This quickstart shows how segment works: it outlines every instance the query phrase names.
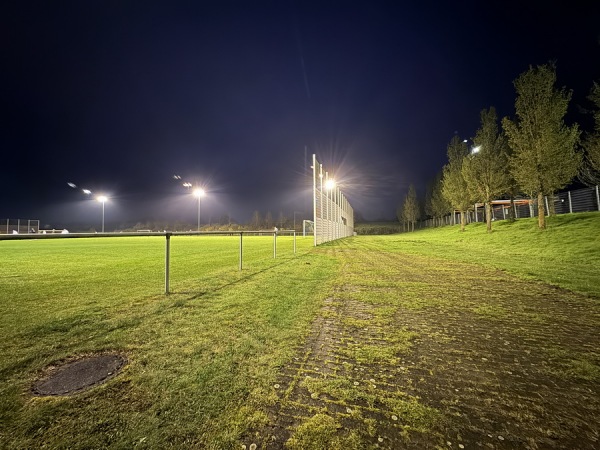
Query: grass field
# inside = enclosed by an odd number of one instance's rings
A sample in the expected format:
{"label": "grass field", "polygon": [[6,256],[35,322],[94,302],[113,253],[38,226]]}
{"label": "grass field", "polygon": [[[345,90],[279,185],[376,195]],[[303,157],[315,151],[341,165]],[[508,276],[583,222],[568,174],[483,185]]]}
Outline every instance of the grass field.
{"label": "grass field", "polygon": [[[482,225],[469,226],[464,234],[454,227],[388,236],[360,236],[311,249],[312,239],[298,239],[298,253],[293,255],[291,241],[280,237],[277,260],[272,259],[272,238],[248,238],[244,245],[244,271],[237,271],[237,238],[172,237],[171,296],[164,296],[164,238],[119,238],[0,242],[3,263],[0,275],[0,337],[3,349],[0,359],[0,448],[9,448],[251,448],[331,449],[398,448],[593,448],[598,445],[600,416],[600,259],[600,214],[578,214],[551,218],[549,231],[538,232],[532,220],[496,224],[490,236]],[[70,357],[117,350],[127,356],[128,364],[119,376],[86,392],[67,397],[34,397],[30,386],[46,366]]]}

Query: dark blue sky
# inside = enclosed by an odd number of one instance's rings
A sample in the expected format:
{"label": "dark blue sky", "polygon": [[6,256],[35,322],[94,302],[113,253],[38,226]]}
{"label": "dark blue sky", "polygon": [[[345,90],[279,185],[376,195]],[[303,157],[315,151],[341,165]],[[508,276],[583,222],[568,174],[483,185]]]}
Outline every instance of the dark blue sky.
{"label": "dark blue sky", "polygon": [[153,219],[194,221],[197,202],[172,176],[203,184],[209,193],[202,203],[203,222],[228,213],[241,222],[248,221],[253,210],[291,215],[295,211],[310,210],[305,156],[314,152],[339,180],[352,205],[368,218],[391,217],[412,182],[420,192],[446,161],[446,145],[455,132],[470,139],[479,125],[479,110],[494,105],[501,116],[512,115],[515,96],[512,81],[530,65],[557,62],[559,84],[575,90],[570,119],[588,124],[575,105],[583,104],[594,80],[600,81],[600,12],[591,2],[567,2],[558,8],[553,2],[431,2],[337,1],[169,1],[109,1],[11,2],[2,6],[0,31],[2,51],[2,115],[0,187],[0,216],[8,218],[41,219],[43,224],[57,225],[97,220],[99,205],[66,184],[70,182],[112,197],[106,208],[107,224]]}

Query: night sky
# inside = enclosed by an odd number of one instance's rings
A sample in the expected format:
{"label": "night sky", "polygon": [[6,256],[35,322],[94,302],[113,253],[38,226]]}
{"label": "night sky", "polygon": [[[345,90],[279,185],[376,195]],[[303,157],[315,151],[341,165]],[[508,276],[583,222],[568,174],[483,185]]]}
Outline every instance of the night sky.
{"label": "night sky", "polygon": [[54,227],[84,222],[99,228],[100,205],[81,192],[82,187],[111,197],[106,206],[107,228],[145,220],[196,221],[197,201],[175,176],[204,187],[208,194],[202,201],[202,222],[217,221],[224,213],[245,224],[254,210],[290,216],[296,211],[310,211],[310,158],[313,152],[336,177],[354,208],[368,219],[391,218],[412,182],[423,196],[426,184],[446,162],[446,145],[455,133],[470,139],[478,128],[480,109],[496,106],[499,116],[514,115],[514,79],[530,66],[556,61],[558,84],[574,90],[569,118],[589,129],[589,119],[581,110],[594,80],[600,81],[600,9],[591,2],[570,1],[557,8],[554,2],[456,2],[346,1],[19,1],[3,2],[0,16],[2,117],[0,187],[0,217],[39,220]]}

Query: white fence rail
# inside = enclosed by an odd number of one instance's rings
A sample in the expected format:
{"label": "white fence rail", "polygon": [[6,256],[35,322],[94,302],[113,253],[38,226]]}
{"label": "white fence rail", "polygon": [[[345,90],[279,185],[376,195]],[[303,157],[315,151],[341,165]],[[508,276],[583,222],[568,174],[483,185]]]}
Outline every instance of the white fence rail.
{"label": "white fence rail", "polygon": [[280,230],[276,231],[248,231],[222,232],[218,231],[210,232],[148,232],[118,233],[90,233],[42,234],[38,233],[12,234],[0,234],[0,241],[5,240],[57,239],[87,238],[124,237],[165,236],[165,295],[170,294],[170,273],[171,237],[195,235],[212,235],[239,236],[239,270],[242,271],[243,267],[243,241],[244,235],[273,236],[273,259],[277,258],[277,239],[278,235],[286,235],[293,236],[293,253],[296,254],[296,230]]}

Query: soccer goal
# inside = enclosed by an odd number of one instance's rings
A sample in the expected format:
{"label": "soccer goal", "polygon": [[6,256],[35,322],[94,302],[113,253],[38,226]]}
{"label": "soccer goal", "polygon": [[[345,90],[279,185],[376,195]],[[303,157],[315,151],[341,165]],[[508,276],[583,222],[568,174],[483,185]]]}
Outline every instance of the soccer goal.
{"label": "soccer goal", "polygon": [[305,237],[308,235],[313,235],[314,233],[314,221],[308,220],[303,220],[303,237]]}
{"label": "soccer goal", "polygon": [[313,206],[314,228],[313,232],[314,238],[314,245],[316,246],[322,243],[354,235],[354,224],[353,209],[349,202],[341,191],[334,179],[328,172],[323,170],[323,165],[318,162],[314,153],[313,156]]}

